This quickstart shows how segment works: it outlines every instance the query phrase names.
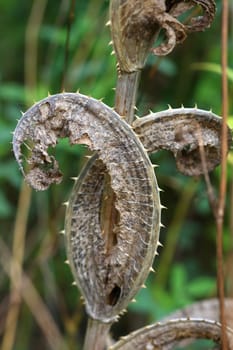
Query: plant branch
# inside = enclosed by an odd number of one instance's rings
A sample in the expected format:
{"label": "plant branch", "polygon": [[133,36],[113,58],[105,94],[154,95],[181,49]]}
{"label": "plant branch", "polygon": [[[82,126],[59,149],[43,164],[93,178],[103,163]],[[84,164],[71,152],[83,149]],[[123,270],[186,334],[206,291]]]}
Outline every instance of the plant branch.
{"label": "plant branch", "polygon": [[[134,118],[134,109],[138,82],[139,72],[127,73],[124,72],[118,75],[115,98],[115,109],[127,122],[132,123]],[[102,231],[105,236],[106,246],[107,250],[110,250],[115,241],[114,228],[119,216],[115,206],[115,194],[111,187],[111,184],[107,175],[106,176],[104,192],[107,199],[102,201],[102,208],[101,213],[103,218]],[[88,318],[88,326],[86,330],[84,350],[103,350],[106,345],[107,334],[112,324],[105,324],[99,321]]]}
{"label": "plant branch", "polygon": [[69,16],[67,22],[67,30],[65,46],[64,61],[64,66],[61,81],[61,91],[65,90],[65,86],[66,76],[68,64],[69,55],[70,37],[72,24],[75,16],[75,5],[76,1],[75,0],[71,0],[69,12]]}
{"label": "plant branch", "polygon": [[130,124],[133,122],[134,118],[134,112],[138,82],[140,73],[138,70],[137,72],[127,73],[123,72],[119,74],[117,81],[115,101],[115,108],[116,112],[120,115]]}
{"label": "plant branch", "polygon": [[224,282],[223,259],[223,253],[222,249],[223,243],[223,228],[224,214],[226,194],[227,178],[227,150],[228,146],[227,129],[228,103],[228,91],[227,68],[228,44],[228,0],[222,0],[222,31],[221,35],[222,47],[222,54],[221,58],[222,64],[222,115],[223,119],[222,130],[222,141],[221,154],[222,158],[221,165],[221,175],[219,191],[219,195],[218,212],[216,224],[217,224],[217,277],[218,291],[220,303],[220,317],[222,328],[222,349],[227,350],[228,348],[227,342],[226,325],[226,320],[224,306]]}
{"label": "plant branch", "polygon": [[[34,92],[37,85],[37,64],[38,46],[38,42],[39,32],[44,13],[47,4],[47,0],[34,0],[28,22],[25,35],[25,68],[24,66],[25,74],[25,84],[30,94]],[[27,95],[26,98],[27,105],[31,105],[32,97],[35,98],[35,96]]]}
{"label": "plant branch", "polygon": [[62,337],[51,315],[48,311],[43,301],[29,278],[22,270],[21,266],[11,255],[6,245],[2,239],[0,239],[0,262],[2,266],[4,271],[10,276],[11,270],[9,269],[13,268],[14,270],[19,272],[21,278],[19,287],[18,281],[14,279],[12,281],[15,289],[20,293],[20,297],[23,297],[24,301],[28,306],[34,317],[44,334],[47,340],[49,345],[52,350],[67,350],[67,346],[66,346]]}
{"label": "plant branch", "polygon": [[[11,284],[10,299],[10,304],[6,320],[6,327],[2,344],[2,350],[8,350],[12,349],[14,342],[17,324],[21,301],[20,291],[19,290],[21,283],[21,269],[24,255],[26,228],[31,196],[31,189],[23,182],[20,192],[13,237],[13,243],[12,254],[13,256],[12,265],[10,269],[10,280]],[[37,60],[38,42],[38,36],[39,30],[47,2],[47,0],[35,0],[33,3],[30,16],[28,22],[25,37],[25,84],[28,88],[28,91],[33,91],[36,85]],[[31,104],[31,98],[27,95],[27,102]],[[15,268],[14,261],[18,264],[19,268]]]}
{"label": "plant branch", "polygon": [[[10,288],[9,307],[6,319],[5,330],[2,343],[2,350],[9,350],[13,348],[17,326],[17,323],[20,309],[21,301],[21,295],[20,291],[21,281],[21,269],[23,261],[25,246],[25,241],[26,229],[29,211],[30,202],[31,198],[31,188],[24,182],[23,182],[20,190],[19,199],[14,229],[13,236],[12,258],[11,263],[9,274],[11,286]],[[17,264],[16,266],[15,261]]]}
{"label": "plant branch", "polygon": [[[129,334],[129,335],[122,338],[109,349],[112,350],[131,350],[152,349],[156,350],[163,349],[173,349],[179,341],[190,339],[210,339],[217,343],[221,343],[221,325],[214,321],[196,318],[182,318],[180,319],[176,319],[163,323],[161,322],[147,326]],[[232,347],[233,332],[231,329],[227,329]]]}
{"label": "plant branch", "polygon": [[87,327],[85,340],[83,350],[100,350],[105,349],[107,336],[112,323],[103,323],[97,320],[94,320],[90,318],[88,320],[88,325]]}

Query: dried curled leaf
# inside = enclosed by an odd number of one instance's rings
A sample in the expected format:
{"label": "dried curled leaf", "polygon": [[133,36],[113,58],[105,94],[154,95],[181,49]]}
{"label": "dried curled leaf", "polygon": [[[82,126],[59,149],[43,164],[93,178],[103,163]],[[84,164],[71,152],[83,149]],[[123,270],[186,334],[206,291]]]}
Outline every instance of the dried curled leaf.
{"label": "dried curled leaf", "polygon": [[[211,112],[195,108],[183,108],[173,109],[169,108],[168,110],[152,114],[134,121],[133,126],[134,130],[149,153],[152,153],[162,149],[172,151],[175,157],[178,170],[186,175],[193,176],[197,176],[204,173],[205,167],[208,172],[214,169],[221,161],[221,118]],[[232,141],[232,137],[230,129],[228,129],[228,142],[229,148]]]}
{"label": "dried curled leaf", "polygon": [[[220,346],[221,342],[221,324],[211,320],[186,318],[181,318],[162,323],[157,323],[143,328],[131,333],[127,336],[122,338],[118,342],[111,346],[109,350],[133,350],[150,349],[157,350],[164,349],[168,350],[173,349],[182,341],[186,339],[208,339],[213,341]],[[229,340],[230,350],[233,346],[233,330],[227,328],[227,333]]]}
{"label": "dried curled leaf", "polygon": [[195,17],[191,17],[188,22],[185,23],[185,27],[189,32],[200,31],[204,30],[210,26],[214,18],[216,10],[216,6],[214,0],[192,0],[188,1],[174,0],[166,0],[166,8],[169,13],[173,16],[177,18],[179,16],[183,14],[187,11],[197,7],[198,5],[202,9],[203,15]]}
{"label": "dried curled leaf", "polygon": [[[181,309],[177,310],[166,316],[160,321],[164,322],[169,321],[173,319],[188,318],[199,318],[212,320],[220,322],[220,308],[219,301],[216,297],[211,299],[208,299],[199,301],[189,305]],[[233,316],[232,312],[233,308],[233,298],[225,298],[224,301],[225,312],[226,324],[229,328],[233,328]]]}
{"label": "dried curled leaf", "polygon": [[[99,101],[79,94],[65,93],[48,97],[35,105],[27,111],[19,122],[14,134],[13,147],[16,158],[22,169],[22,156],[21,147],[24,142],[31,148],[27,161],[30,167],[25,179],[36,189],[45,190],[50,184],[61,180],[61,175],[56,160],[48,152],[48,147],[55,147],[58,137],[68,137],[71,144],[85,143],[92,150],[97,152],[98,160],[94,157],[88,166],[81,175],[75,186],[67,209],[66,220],[67,248],[69,261],[77,283],[84,295],[88,314],[95,319],[105,322],[112,321],[126,306],[140,288],[146,277],[152,264],[158,241],[160,222],[160,204],[157,184],[151,163],[142,145],[128,124],[123,121],[114,111]],[[103,190],[106,173],[115,197],[115,207],[119,215],[118,219],[113,228],[115,240],[109,247],[106,243],[105,234],[102,229],[105,218],[101,213],[105,194]]]}
{"label": "dried curled leaf", "polygon": [[[157,55],[166,55],[172,51],[176,45],[180,43],[186,38],[187,32],[203,30],[210,25],[214,17],[215,11],[215,4],[213,0],[191,0],[187,1],[173,0],[169,1],[161,0],[111,0],[110,5],[110,13],[111,31],[113,43],[120,71],[131,72],[142,69],[148,54],[152,48],[153,44],[156,40],[161,29],[165,31],[165,38],[159,46],[153,49],[153,53]],[[183,24],[176,18],[198,5],[203,9],[204,15],[196,18],[192,18],[187,24]]]}
{"label": "dried curled leaf", "polygon": [[[196,302],[183,308],[173,312],[170,314],[162,318],[161,322],[165,323],[174,319],[189,318],[200,318],[220,322],[220,308],[219,301],[216,297],[211,299],[208,299]],[[229,329],[233,327],[233,316],[232,312],[233,308],[233,298],[224,298],[225,317],[226,325]],[[181,343],[183,347],[185,344],[185,349],[194,340],[190,339],[187,339]],[[233,331],[228,333],[229,340],[232,345],[233,343]]]}
{"label": "dried curled leaf", "polygon": [[[157,193],[151,194],[155,191],[147,184],[145,170],[141,171],[140,161],[135,168],[133,159],[129,162],[127,171],[124,175],[124,179],[120,179],[120,175],[116,176],[121,184],[121,190],[115,191],[116,199],[115,204],[119,217],[113,229],[114,233],[114,239],[111,245],[105,239],[106,235],[102,228],[105,217],[102,217],[102,211],[106,194],[104,190],[107,170],[102,161],[95,156],[91,158],[87,165],[83,170],[73,188],[66,214],[66,222],[65,227],[68,256],[76,281],[84,296],[87,312],[93,318],[105,322],[112,321],[125,308],[141,287],[149,272],[157,246],[160,218],[160,206]],[[115,178],[112,178],[112,186],[114,187]],[[133,153],[129,152],[131,159]]]}

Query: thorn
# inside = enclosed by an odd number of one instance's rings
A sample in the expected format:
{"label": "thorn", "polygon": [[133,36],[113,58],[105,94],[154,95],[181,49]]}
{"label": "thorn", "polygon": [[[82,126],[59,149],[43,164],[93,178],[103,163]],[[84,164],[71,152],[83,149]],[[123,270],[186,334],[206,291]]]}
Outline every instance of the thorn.
{"label": "thorn", "polygon": [[154,271],[153,267],[150,267],[150,272],[151,272],[155,273],[155,269]]}
{"label": "thorn", "polygon": [[181,103],[181,108],[184,109],[184,105],[182,104]]}
{"label": "thorn", "polygon": [[64,230],[60,230],[59,233],[63,235],[65,235],[65,230],[63,229]]}
{"label": "thorn", "polygon": [[121,335],[120,340],[126,340],[128,338],[126,336],[122,336]]}
{"label": "thorn", "polygon": [[144,283],[141,287],[141,288],[146,289],[147,288],[145,284]]}
{"label": "thorn", "polygon": [[65,260],[65,264],[70,265],[69,260]]}
{"label": "thorn", "polygon": [[170,104],[168,104],[168,109],[172,109],[172,108]]}
{"label": "thorn", "polygon": [[158,256],[159,254],[156,250],[154,254],[156,256]]}
{"label": "thorn", "polygon": [[[133,129],[132,125],[128,124],[128,126],[132,131]],[[123,118],[125,119],[127,117],[124,116]]]}
{"label": "thorn", "polygon": [[64,202],[61,204],[67,207],[69,204],[68,200],[67,202]]}
{"label": "thorn", "polygon": [[107,26],[111,26],[111,21],[109,21],[111,20],[107,21],[105,25]]}
{"label": "thorn", "polygon": [[116,91],[116,88],[114,87],[111,89],[114,91]]}
{"label": "thorn", "polygon": [[162,190],[162,189],[158,187],[158,191],[160,192],[164,192],[164,190]]}
{"label": "thorn", "polygon": [[80,93],[80,89],[79,89],[75,92],[79,94]]}
{"label": "thorn", "polygon": [[135,115],[136,120],[137,119],[139,119],[141,118],[137,115]]}
{"label": "thorn", "polygon": [[109,46],[113,45],[113,41],[111,40],[108,44]]}
{"label": "thorn", "polygon": [[124,309],[120,312],[120,315],[124,315],[127,311],[128,310]]}
{"label": "thorn", "polygon": [[197,103],[195,103],[194,108],[197,109],[198,107],[197,108]]}
{"label": "thorn", "polygon": [[76,281],[73,281],[72,284],[72,286],[77,286],[77,285]]}
{"label": "thorn", "polygon": [[48,92],[48,97],[52,96],[51,95],[49,91]]}
{"label": "thorn", "polygon": [[160,166],[156,164],[152,164],[153,169],[154,168],[158,168]]}
{"label": "thorn", "polygon": [[110,55],[114,55],[115,53],[114,49],[110,54]]}
{"label": "thorn", "polygon": [[155,113],[151,110],[149,110],[149,113],[151,114]]}
{"label": "thorn", "polygon": [[161,247],[163,247],[163,245],[159,240],[157,244],[157,245]]}
{"label": "thorn", "polygon": [[138,109],[135,104],[134,109],[136,111],[138,111]]}
{"label": "thorn", "polygon": [[136,303],[137,302],[136,299],[132,299],[131,301],[132,303]]}
{"label": "thorn", "polygon": [[163,228],[165,228],[165,226],[161,223],[160,222],[160,227]]}
{"label": "thorn", "polygon": [[78,179],[78,177],[70,177],[70,179],[76,182]]}
{"label": "thorn", "polygon": [[162,209],[167,209],[167,207],[161,204],[160,207]]}
{"label": "thorn", "polygon": [[93,156],[87,155],[85,156],[84,157],[84,158],[89,159]]}

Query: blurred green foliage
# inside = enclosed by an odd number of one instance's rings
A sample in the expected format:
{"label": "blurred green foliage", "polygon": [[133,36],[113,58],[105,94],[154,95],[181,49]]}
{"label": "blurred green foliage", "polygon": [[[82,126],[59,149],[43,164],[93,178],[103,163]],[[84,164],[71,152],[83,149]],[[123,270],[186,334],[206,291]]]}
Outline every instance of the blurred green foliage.
{"label": "blurred green foliage", "polygon": [[[61,91],[63,76],[65,71],[65,90],[74,92],[79,89],[81,93],[103,99],[106,104],[114,106],[114,88],[116,81],[115,59],[108,44],[110,37],[109,29],[105,25],[108,18],[108,0],[80,0],[75,2],[74,18],[71,28],[67,65],[65,67],[66,44],[70,2],[53,0],[45,1],[46,7],[38,33],[28,44],[25,37],[30,36],[28,24],[35,1],[0,0],[1,13],[0,28],[2,34],[0,44],[1,59],[0,72],[0,185],[0,215],[1,239],[11,248],[13,239],[15,216],[19,211],[18,200],[22,182],[22,177],[13,156],[11,146],[12,133],[22,112],[27,109],[36,100]],[[160,165],[156,173],[160,187],[165,191],[161,195],[162,202],[169,210],[163,211],[162,220],[166,227],[161,232],[161,240],[164,245],[155,261],[156,274],[150,274],[147,284],[148,288],[141,291],[137,298],[138,302],[130,305],[129,312],[114,328],[115,335],[125,334],[131,330],[156,320],[173,310],[195,301],[216,295],[215,224],[208,202],[205,184],[202,177],[190,180],[178,173],[172,156],[166,152],[160,152],[152,157],[152,161]],[[65,176],[61,185],[55,186],[45,193],[32,193],[26,236],[26,245],[23,268],[30,277],[56,322],[70,349],[81,349],[86,320],[84,308],[79,299],[79,292],[71,285],[72,277],[68,267],[63,263],[66,258],[63,237],[58,234],[64,224],[64,209],[61,204],[68,199],[72,184],[70,177],[77,175],[85,161],[83,157],[88,151],[82,146],[71,148],[67,141],[62,140],[55,151]],[[168,103],[173,107],[185,106],[190,107],[196,104],[202,109],[212,109],[216,114],[221,114],[220,34],[221,22],[221,4],[218,0],[216,18],[210,29],[205,32],[192,34],[168,56],[163,58],[149,57],[141,76],[138,98],[138,115],[144,115],[150,109],[157,111],[166,109]],[[29,308],[22,303],[17,330],[14,350],[49,348]],[[229,155],[228,187],[224,233],[224,250],[227,273],[232,262],[232,249],[233,225],[232,221],[233,185],[232,180],[233,154]],[[9,304],[9,280],[7,275],[2,274],[0,280],[0,330],[2,336]],[[25,58],[34,40],[37,45],[36,54],[36,69],[33,73],[36,78],[35,86],[29,86]],[[233,96],[233,41],[232,32],[229,41],[229,96]],[[211,175],[211,181],[217,194],[218,189],[220,170],[216,169]],[[186,196],[190,196],[181,214],[176,210]],[[161,268],[160,264],[165,254],[170,254],[170,263]],[[229,100],[230,123],[233,127],[233,99]],[[232,295],[232,281],[228,281],[228,295]]]}

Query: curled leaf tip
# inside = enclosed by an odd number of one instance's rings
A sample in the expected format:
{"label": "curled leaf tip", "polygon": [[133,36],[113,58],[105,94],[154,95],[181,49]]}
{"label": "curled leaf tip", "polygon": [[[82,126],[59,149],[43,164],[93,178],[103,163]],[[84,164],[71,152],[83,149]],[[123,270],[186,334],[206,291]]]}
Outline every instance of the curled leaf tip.
{"label": "curled leaf tip", "polygon": [[[149,153],[155,152],[159,150],[164,149],[171,151],[175,157],[178,170],[184,174],[190,176],[197,176],[203,174],[205,171],[210,172],[221,162],[221,131],[222,119],[211,112],[195,108],[186,108],[182,107],[177,109],[169,109],[165,111],[154,113],[135,121],[133,125],[134,130]],[[232,143],[232,135],[228,127],[228,149]]]}
{"label": "curled leaf tip", "polygon": [[[210,26],[215,14],[215,4],[213,0],[191,0],[187,1],[175,0],[111,0],[110,5],[111,31],[113,44],[119,65],[121,71],[130,72],[142,69],[148,54],[151,50],[156,55],[166,55],[172,51],[176,45],[184,41],[188,32],[196,31],[200,31]],[[186,23],[182,23],[178,17],[198,6],[202,9],[203,14],[194,18],[191,13]],[[165,34],[161,44],[153,48],[153,45],[156,41],[161,30],[164,30]]]}

